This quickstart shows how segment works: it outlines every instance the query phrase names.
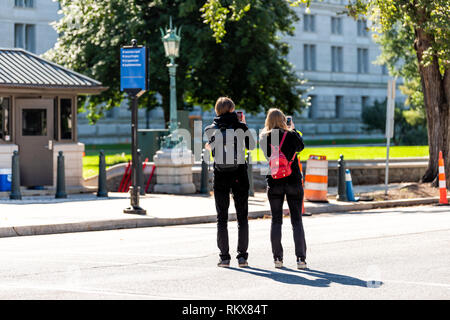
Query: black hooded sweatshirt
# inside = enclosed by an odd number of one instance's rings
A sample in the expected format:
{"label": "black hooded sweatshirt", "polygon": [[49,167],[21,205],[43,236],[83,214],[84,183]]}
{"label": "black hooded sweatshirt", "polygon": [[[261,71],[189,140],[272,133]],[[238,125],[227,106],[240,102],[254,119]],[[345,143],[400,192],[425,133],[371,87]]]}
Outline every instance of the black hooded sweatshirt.
{"label": "black hooded sweatshirt", "polygon": [[[215,134],[216,130],[221,128],[232,129],[236,130],[241,129],[245,132],[249,131],[248,130],[248,126],[244,123],[239,120],[236,112],[228,112],[214,118],[213,123],[205,128],[205,133],[207,136],[209,145],[213,143],[215,139]],[[255,148],[255,141],[251,135],[247,135],[245,139],[245,148],[251,150]],[[213,157],[216,155],[213,148],[212,153]],[[238,150],[238,152],[244,152],[244,150]],[[246,163],[240,166],[246,167]]]}

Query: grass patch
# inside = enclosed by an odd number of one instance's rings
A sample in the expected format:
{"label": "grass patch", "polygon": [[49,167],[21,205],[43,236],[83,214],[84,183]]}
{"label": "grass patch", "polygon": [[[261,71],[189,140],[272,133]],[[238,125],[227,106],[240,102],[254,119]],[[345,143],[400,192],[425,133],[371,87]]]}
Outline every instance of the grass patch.
{"label": "grass patch", "polygon": [[[345,160],[386,159],[386,146],[370,146],[366,147],[356,146],[334,147],[319,147],[307,147],[301,152],[300,156],[302,160],[307,160],[310,155],[326,155],[328,160],[338,160],[340,155],[343,154]],[[99,145],[95,146],[89,145],[86,146],[86,155],[83,159],[83,177],[86,178],[94,176],[98,174],[98,156],[100,150],[104,150],[107,168],[119,163],[128,162],[131,158],[131,148],[129,144],[120,144],[116,145]],[[392,146],[390,149],[390,158],[427,157],[429,154],[428,146]],[[261,149],[252,150],[252,159],[259,161],[266,161]]]}
{"label": "grass patch", "polygon": [[309,140],[305,139],[305,145],[311,146],[338,145],[355,145],[374,144],[386,144],[386,139],[345,139],[323,140]]}
{"label": "grass patch", "polygon": [[105,154],[105,159],[107,168],[108,168],[119,163],[125,163],[131,160],[131,146],[128,144],[118,144],[114,145],[85,145],[85,155],[83,158],[83,178],[88,178],[93,176],[98,175],[99,170],[98,166],[99,162],[99,154],[100,150],[103,150]]}
{"label": "grass patch", "polygon": [[[386,147],[381,146],[359,147],[306,147],[300,154],[301,160],[307,160],[310,155],[326,155],[328,160],[338,160],[341,154],[343,154],[345,160],[383,159],[386,159]],[[394,146],[390,148],[390,158],[394,158],[425,157],[429,155],[429,151],[428,146]],[[251,151],[253,159],[257,159],[259,161],[266,161],[263,153],[261,149]]]}

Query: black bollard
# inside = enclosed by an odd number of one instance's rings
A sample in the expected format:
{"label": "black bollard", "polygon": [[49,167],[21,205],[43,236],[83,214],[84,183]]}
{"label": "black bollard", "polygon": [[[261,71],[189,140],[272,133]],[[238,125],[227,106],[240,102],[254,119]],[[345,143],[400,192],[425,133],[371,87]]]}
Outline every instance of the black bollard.
{"label": "black bollard", "polygon": [[345,171],[345,164],[344,157],[341,153],[339,161],[338,162],[338,195],[337,200],[340,201],[348,201],[347,195],[346,192]]}
{"label": "black bollard", "polygon": [[10,199],[13,200],[22,200],[22,197],[20,189],[20,168],[19,155],[18,151],[14,151],[13,153],[12,160],[12,175],[11,188]]}
{"label": "black bollard", "polygon": [[106,164],[104,152],[103,150],[100,150],[99,157],[99,167],[98,186],[98,190],[97,197],[108,197],[107,183],[106,172]]}
{"label": "black bollard", "polygon": [[137,175],[137,186],[141,187],[139,189],[140,195],[144,195],[146,194],[145,191],[143,175],[143,167],[141,151],[139,148],[137,151],[138,162]]}
{"label": "black bollard", "polygon": [[251,155],[250,151],[247,152],[248,170],[249,188],[249,196],[254,196],[254,188],[253,175],[252,162]]}
{"label": "black bollard", "polygon": [[203,194],[208,194],[209,192],[209,180],[208,163],[204,160],[209,156],[209,152],[207,152],[204,148],[203,151],[202,155],[201,172],[201,182],[200,193]]}
{"label": "black bollard", "polygon": [[63,152],[59,151],[57,159],[57,181],[55,198],[59,199],[63,198],[67,198],[67,195],[65,185],[65,174],[64,159]]}

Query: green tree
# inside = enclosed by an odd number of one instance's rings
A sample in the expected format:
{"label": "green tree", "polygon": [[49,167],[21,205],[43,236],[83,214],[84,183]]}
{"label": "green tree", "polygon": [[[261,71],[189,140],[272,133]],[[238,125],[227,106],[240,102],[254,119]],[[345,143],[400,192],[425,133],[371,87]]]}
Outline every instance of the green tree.
{"label": "green tree", "polygon": [[[427,171],[421,179],[425,182],[430,182],[436,179],[438,172],[438,157],[439,151],[443,152],[446,170],[447,184],[450,185],[450,157],[449,153],[450,133],[449,127],[450,77],[450,8],[448,0],[351,0],[347,7],[351,16],[358,17],[363,15],[369,18],[373,23],[373,29],[380,34],[392,32],[396,32],[397,40],[390,43],[399,45],[403,42],[402,47],[396,47],[399,53],[409,51],[405,56],[411,57],[415,56],[415,62],[420,78],[420,84],[426,115],[430,157]],[[405,79],[407,87],[414,92],[414,85],[417,86],[419,82],[417,77],[412,76]],[[407,65],[410,70],[403,70],[407,74],[414,74],[414,64],[411,60]],[[416,104],[421,99],[420,95],[416,95]],[[393,50],[392,55],[397,54]]]}
{"label": "green tree", "polygon": [[119,50],[121,46],[129,44],[132,38],[136,38],[138,43],[148,47],[150,54],[149,76],[150,80],[149,91],[140,100],[140,105],[152,108],[157,105],[156,93],[160,93],[167,122],[169,115],[169,79],[167,67],[168,60],[165,56],[161,38],[160,28],[168,25],[170,15],[174,17],[174,24],[182,27],[182,37],[177,72],[177,95],[179,109],[196,104],[210,109],[219,95],[229,95],[239,108],[258,113],[262,108],[279,107],[290,113],[301,109],[306,102],[302,100],[300,87],[304,82],[298,78],[286,57],[289,51],[288,45],[280,40],[280,35],[293,35],[293,23],[298,19],[285,0],[270,0],[258,2],[245,10],[246,14],[239,19],[227,21],[227,32],[219,43],[213,38],[214,33],[204,19],[201,10],[206,0],[171,0],[167,1],[131,0],[60,0],[63,16],[54,26],[60,35],[56,46],[46,54],[50,59],[101,81],[109,90],[98,96],[90,97],[88,102],[89,118],[94,122],[103,115],[104,111],[118,105],[125,96],[120,91]]}

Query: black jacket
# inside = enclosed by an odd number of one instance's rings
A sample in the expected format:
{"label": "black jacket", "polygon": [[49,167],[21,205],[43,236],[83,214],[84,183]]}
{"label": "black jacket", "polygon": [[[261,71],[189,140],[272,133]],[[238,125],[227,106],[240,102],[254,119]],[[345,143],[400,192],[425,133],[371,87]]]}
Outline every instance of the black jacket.
{"label": "black jacket", "polygon": [[[241,129],[245,132],[249,131],[248,130],[248,126],[244,123],[239,121],[238,117],[236,112],[229,112],[222,115],[218,116],[214,118],[213,123],[205,128],[205,133],[208,139],[208,143],[211,144],[214,142],[217,129],[223,128],[236,130]],[[255,141],[253,137],[249,134],[244,138],[245,148],[251,150],[255,148]],[[213,147],[212,152],[213,158],[215,155],[215,151]],[[238,152],[244,152],[244,150],[238,150]]]}
{"label": "black jacket", "polygon": [[[294,131],[288,131],[285,140],[282,145],[281,150],[288,160],[291,161],[295,154],[303,150],[304,146],[303,140],[301,136],[297,131],[293,130]],[[277,179],[273,179],[270,174],[266,176],[266,179],[269,187],[278,184],[302,184],[302,175],[299,166],[297,156],[292,163],[291,167],[292,171],[291,175],[285,178]],[[260,146],[263,151],[266,158],[268,159],[271,155],[271,149],[270,144],[272,143],[271,136],[271,132],[267,135],[262,135],[260,142]],[[280,144],[285,131],[281,129],[279,131],[279,137],[278,146]]]}

